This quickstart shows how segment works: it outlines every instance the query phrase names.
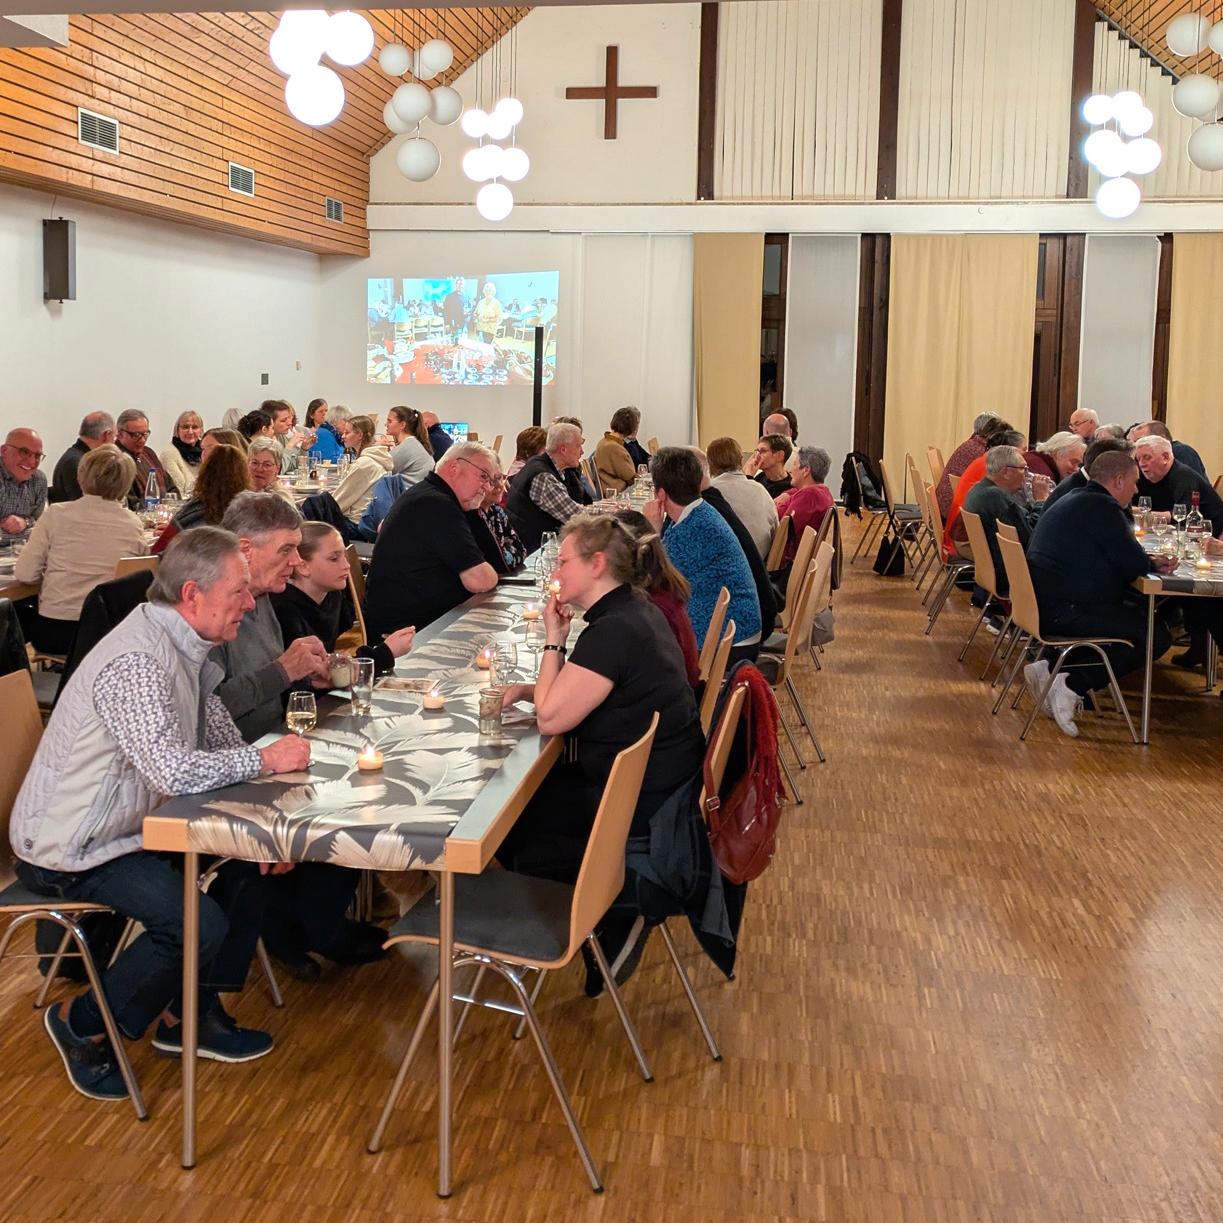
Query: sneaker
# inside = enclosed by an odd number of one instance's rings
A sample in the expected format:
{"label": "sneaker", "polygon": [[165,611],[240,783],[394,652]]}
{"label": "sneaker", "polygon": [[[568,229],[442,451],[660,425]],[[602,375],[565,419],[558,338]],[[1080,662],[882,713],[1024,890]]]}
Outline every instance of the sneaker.
{"label": "sneaker", "polygon": [[[272,1051],[273,1039],[270,1034],[254,1029],[242,1029],[225,1011],[219,1002],[215,1002],[208,1012],[199,1020],[197,1052],[198,1057],[228,1063],[239,1063],[255,1060]],[[182,1049],[182,1024],[170,1026],[163,1020],[159,1025],[152,1043],[156,1051],[167,1056],[180,1056]]]}
{"label": "sneaker", "polygon": [[60,1013],[60,1004],[53,1004],[44,1010],[44,1025],[62,1060],[70,1081],[76,1091],[91,1099],[103,1101],[123,1100],[128,1098],[128,1093],[109,1041],[105,1038],[100,1041],[79,1037]]}
{"label": "sneaker", "polygon": [[[1041,660],[1035,663],[1027,664],[1024,668],[1024,676],[1026,685],[1034,704],[1040,704],[1041,695],[1049,679],[1049,665],[1047,661]],[[1042,713],[1050,714],[1049,705],[1047,701],[1042,708]]]}
{"label": "sneaker", "polygon": [[1074,718],[1081,709],[1082,701],[1068,686],[1065,676],[1059,673],[1049,693],[1048,702],[1052,716],[1060,729],[1069,737],[1078,737],[1078,730]]}

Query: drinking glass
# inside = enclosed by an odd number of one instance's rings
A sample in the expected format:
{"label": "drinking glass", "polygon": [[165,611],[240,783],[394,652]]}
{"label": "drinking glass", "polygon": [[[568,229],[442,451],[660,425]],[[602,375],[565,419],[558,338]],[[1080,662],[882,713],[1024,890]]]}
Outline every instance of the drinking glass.
{"label": "drinking glass", "polygon": [[358,716],[369,715],[371,711],[374,679],[374,660],[369,658],[355,658],[350,661],[352,674],[350,696],[352,714]]}
{"label": "drinking glass", "polygon": [[1149,514],[1152,508],[1152,499],[1148,496],[1142,496],[1137,499],[1137,504],[1140,510],[1144,515]]}
{"label": "drinking glass", "polygon": [[317,708],[314,694],[310,692],[295,691],[290,693],[286,713],[286,723],[290,731],[299,737],[303,737],[317,725]]}
{"label": "drinking glass", "polygon": [[329,657],[329,664],[331,681],[333,689],[346,689],[350,687],[352,680],[352,667],[353,659],[348,655],[340,653],[331,653]]}
{"label": "drinking glass", "polygon": [[1188,508],[1186,504],[1182,503],[1176,503],[1172,508],[1172,518],[1176,525],[1178,533],[1183,529],[1183,524],[1188,515]]}
{"label": "drinking glass", "polygon": [[500,735],[502,727],[502,689],[494,687],[480,690],[478,695],[479,705],[479,734],[484,735]]}
{"label": "drinking glass", "polygon": [[492,687],[502,687],[511,682],[512,673],[517,666],[518,661],[517,646],[515,642],[507,640],[496,640],[491,643],[493,654],[490,670],[490,682]]}
{"label": "drinking glass", "polygon": [[524,646],[534,656],[534,673],[538,675],[541,656],[547,640],[546,627],[541,619],[525,622]]}

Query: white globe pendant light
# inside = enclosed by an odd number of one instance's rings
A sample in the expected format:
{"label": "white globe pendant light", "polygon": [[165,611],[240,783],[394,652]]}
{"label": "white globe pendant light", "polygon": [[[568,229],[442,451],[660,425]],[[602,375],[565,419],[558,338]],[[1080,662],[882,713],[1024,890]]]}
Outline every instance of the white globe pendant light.
{"label": "white globe pendant light", "polygon": [[430,93],[424,86],[417,83],[405,83],[397,88],[391,98],[392,107],[400,120],[409,125],[416,125],[430,113]]}
{"label": "white globe pendant light", "polygon": [[1116,132],[1108,129],[1093,131],[1084,142],[1083,152],[1087,160],[1093,167],[1100,169],[1102,160],[1115,150],[1121,146],[1122,142]]}
{"label": "white globe pendant light", "polygon": [[1186,117],[1201,118],[1213,114],[1220,100],[1220,86],[1216,80],[1204,74],[1192,74],[1182,78],[1172,89],[1172,103],[1177,112]]}
{"label": "white globe pendant light", "polygon": [[1092,94],[1083,101],[1081,112],[1084,121],[1093,126],[1097,126],[1107,122],[1113,118],[1113,104],[1112,97],[1107,94]]}
{"label": "white globe pendant light", "polygon": [[433,79],[438,73],[422,61],[418,50],[411,53],[410,70],[412,75],[421,81],[427,81]]}
{"label": "white globe pendant light", "polygon": [[329,16],[324,9],[311,10],[291,10],[283,13],[276,33],[282,35],[279,44],[283,47],[291,47],[290,57],[303,68],[317,62],[322,56],[325,48],[330,22]]}
{"label": "white globe pendant light", "polygon": [[1208,123],[1198,128],[1189,138],[1187,149],[1190,160],[1200,169],[1207,171],[1215,171],[1223,169],[1223,125]]}
{"label": "white globe pendant light", "polygon": [[1208,45],[1214,53],[1223,56],[1223,21],[1215,23],[1211,28],[1208,35]]}
{"label": "white globe pendant light", "polygon": [[482,187],[476,197],[476,208],[481,217],[491,222],[503,221],[513,209],[514,201],[510,189],[500,182],[491,182]]}
{"label": "white globe pendant light", "polygon": [[1165,37],[1168,48],[1175,55],[1182,58],[1196,55],[1206,47],[1211,25],[1204,17],[1196,13],[1183,13],[1172,20],[1167,26]]}
{"label": "white globe pendant light", "polygon": [[1136,183],[1132,179],[1119,177],[1109,179],[1102,183],[1097,191],[1095,199],[1096,205],[1101,214],[1110,219],[1122,219],[1134,213],[1141,201],[1141,193]]}
{"label": "white globe pendant light", "polygon": [[525,178],[530,168],[529,158],[525,151],[517,147],[512,147],[504,150],[501,160],[501,177],[510,182],[517,182]]}
{"label": "white globe pendant light", "polygon": [[282,73],[288,76],[317,64],[322,50],[312,40],[299,38],[291,28],[286,29],[282,24],[272,35],[269,41],[269,55],[275,67]]}
{"label": "white globe pendant light", "polygon": [[391,99],[388,99],[384,106],[383,114],[384,122],[388,130],[394,134],[405,134],[412,129],[415,125],[405,123],[394,110]]}
{"label": "white globe pendant light", "polygon": [[461,165],[464,175],[473,182],[484,182],[493,176],[485,173],[484,162],[484,156],[485,146],[477,146],[470,149],[464,154]]}
{"label": "white globe pendant light", "polygon": [[440,153],[432,142],[420,137],[416,137],[402,142],[396,154],[396,163],[401,173],[411,181],[422,182],[432,178],[440,166]]}
{"label": "white globe pendant light", "polygon": [[502,140],[508,138],[513,128],[512,124],[504,113],[495,110],[488,115],[486,134],[494,140]]}
{"label": "white globe pendant light", "polygon": [[524,114],[523,103],[513,96],[501,98],[495,105],[493,113],[500,116],[513,127],[522,121]]}
{"label": "white globe pendant light", "polygon": [[431,91],[429,116],[432,121],[443,126],[448,126],[458,120],[462,112],[463,100],[458,91],[448,86],[439,86]]}
{"label": "white globe pendant light", "polygon": [[426,40],[417,53],[418,66],[432,75],[436,75],[447,71],[453,63],[454,57],[453,49],[449,43],[442,39],[434,39]]}
{"label": "white globe pendant light", "polygon": [[385,46],[379,56],[379,66],[383,73],[392,77],[402,76],[408,69],[410,60],[410,54],[407,48],[401,44],[393,43]]}
{"label": "white globe pendant light", "polygon": [[1146,135],[1151,129],[1154,124],[1154,113],[1144,105],[1125,111],[1118,120],[1121,130],[1129,137],[1141,137]]}
{"label": "white globe pendant light", "polygon": [[489,117],[485,111],[479,108],[472,108],[463,113],[460,122],[461,130],[472,139],[480,139],[488,133],[488,123]]}
{"label": "white globe pendant light", "polygon": [[1149,174],[1158,168],[1162,160],[1162,151],[1160,145],[1154,140],[1147,137],[1141,137],[1127,143],[1124,148],[1128,172],[1139,176]]}
{"label": "white globe pendant light", "polygon": [[375,41],[373,29],[368,20],[360,14],[352,11],[341,11],[332,15],[329,22],[325,46],[325,52],[332,61],[343,66],[352,67],[362,64],[372,53]]}
{"label": "white globe pendant light", "polygon": [[286,83],[285,92],[286,103],[291,114],[304,124],[316,127],[327,125],[335,120],[344,108],[345,92],[341,78],[331,69],[317,64],[292,75]]}

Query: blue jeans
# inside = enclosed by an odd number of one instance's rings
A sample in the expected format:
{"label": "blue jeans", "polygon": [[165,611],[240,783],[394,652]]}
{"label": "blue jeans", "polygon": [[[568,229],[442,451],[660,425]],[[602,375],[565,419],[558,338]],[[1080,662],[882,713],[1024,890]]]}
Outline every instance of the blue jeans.
{"label": "blue jeans", "polygon": [[[142,924],[143,932],[125,949],[109,969],[99,965],[102,986],[119,1029],[128,1039],[137,1040],[167,1007],[180,1017],[183,934],[183,876],[179,857],[139,851],[81,872],[52,871],[19,861],[15,867],[21,882],[40,895],[101,903]],[[208,893],[200,896],[200,1013],[205,1014],[219,992],[242,989],[260,932],[267,891],[255,865],[233,862],[223,866]],[[92,989],[74,1002],[70,1018],[73,1028],[81,1036],[95,1035],[105,1030]]]}

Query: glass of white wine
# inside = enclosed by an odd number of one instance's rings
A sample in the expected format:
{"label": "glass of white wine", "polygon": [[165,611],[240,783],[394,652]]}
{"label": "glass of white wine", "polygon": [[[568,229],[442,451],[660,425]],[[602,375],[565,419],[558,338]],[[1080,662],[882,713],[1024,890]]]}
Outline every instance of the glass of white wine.
{"label": "glass of white wine", "polygon": [[317,709],[314,693],[294,690],[289,695],[286,717],[286,723],[290,731],[299,737],[303,737],[317,725]]}

